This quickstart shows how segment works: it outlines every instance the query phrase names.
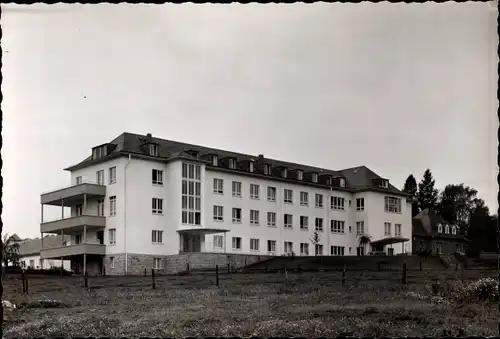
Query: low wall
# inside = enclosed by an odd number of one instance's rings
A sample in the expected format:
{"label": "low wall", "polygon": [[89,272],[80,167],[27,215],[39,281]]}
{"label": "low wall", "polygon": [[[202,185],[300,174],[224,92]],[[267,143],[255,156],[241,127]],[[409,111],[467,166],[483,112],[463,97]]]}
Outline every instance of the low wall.
{"label": "low wall", "polygon": [[172,274],[187,271],[188,263],[190,270],[214,269],[217,264],[222,269],[227,269],[227,265],[229,264],[234,268],[238,269],[254,263],[260,262],[274,257],[274,256],[242,254],[212,253],[200,252],[198,253],[186,253],[175,255],[170,255],[166,257],[165,273]]}

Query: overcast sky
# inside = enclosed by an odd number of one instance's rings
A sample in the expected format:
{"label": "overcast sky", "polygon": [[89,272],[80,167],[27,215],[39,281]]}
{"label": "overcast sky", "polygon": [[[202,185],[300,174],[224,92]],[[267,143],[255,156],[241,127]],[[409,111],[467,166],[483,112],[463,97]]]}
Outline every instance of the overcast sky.
{"label": "overcast sky", "polygon": [[430,168],[440,189],[449,184],[462,182],[476,188],[492,210],[497,208],[496,156],[498,120],[496,116],[496,49],[497,43],[496,14],[486,3],[394,4],[365,2],[361,4],[225,5],[70,5],[2,6],[3,75],[3,212],[4,232],[17,233],[22,237],[39,237],[40,193],[68,185],[70,176],[63,168],[81,161],[90,154],[92,147],[109,141],[125,131],[231,150],[338,170],[364,164],[400,188],[407,176],[413,173],[419,182],[425,169]]}

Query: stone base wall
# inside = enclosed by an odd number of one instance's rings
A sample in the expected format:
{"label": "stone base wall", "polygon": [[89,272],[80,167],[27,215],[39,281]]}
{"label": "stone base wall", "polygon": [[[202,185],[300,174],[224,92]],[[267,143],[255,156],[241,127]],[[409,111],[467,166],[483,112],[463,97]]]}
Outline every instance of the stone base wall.
{"label": "stone base wall", "polygon": [[214,253],[202,252],[197,253],[186,253],[175,255],[170,255],[166,257],[166,262],[165,273],[172,274],[187,271],[189,263],[189,270],[215,269],[215,266],[218,265],[220,270],[227,270],[227,266],[229,263],[231,267],[236,269],[244,267],[251,264],[266,260],[274,256],[243,254]]}
{"label": "stone base wall", "polygon": [[[119,254],[114,254],[106,255],[104,259],[105,275],[143,275],[145,268],[148,276],[151,276],[151,271],[154,267],[154,259],[159,257],[161,265],[161,269],[156,269],[154,273],[165,274],[166,256],[128,253],[127,256],[127,269],[125,263],[125,256],[124,252]],[[114,267],[111,267],[111,257],[113,257]]]}

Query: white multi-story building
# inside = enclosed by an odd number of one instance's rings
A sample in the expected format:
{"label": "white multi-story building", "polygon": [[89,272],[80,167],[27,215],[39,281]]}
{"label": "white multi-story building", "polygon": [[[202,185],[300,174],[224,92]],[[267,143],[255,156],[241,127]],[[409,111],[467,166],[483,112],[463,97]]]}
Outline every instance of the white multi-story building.
{"label": "white multi-story building", "polygon": [[[42,250],[41,258],[71,258],[73,270],[82,271],[84,266],[89,273],[139,273],[145,268],[161,268],[166,256],[189,252],[218,252],[269,255],[280,255],[290,253],[297,255],[362,255],[369,251],[386,251],[389,255],[411,251],[411,201],[408,196],[364,166],[337,171],[290,163],[266,158],[262,155],[255,156],[214,149],[146,136],[124,133],[112,141],[93,148],[90,156],[80,163],[65,170],[71,171],[71,186],[41,195],[42,215],[41,232],[71,235],[70,245]],[[60,220],[43,222],[43,205],[61,206],[62,215]],[[359,234],[369,235],[372,246],[358,246]],[[71,208],[71,215],[64,216],[64,206]]]}

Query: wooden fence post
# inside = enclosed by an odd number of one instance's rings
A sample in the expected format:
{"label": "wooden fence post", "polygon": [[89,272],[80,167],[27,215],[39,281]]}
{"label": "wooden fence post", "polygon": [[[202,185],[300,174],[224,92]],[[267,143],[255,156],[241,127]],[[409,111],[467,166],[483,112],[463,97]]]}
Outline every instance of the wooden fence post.
{"label": "wooden fence post", "polygon": [[285,284],[288,283],[288,276],[286,266],[284,270],[285,276]]}
{"label": "wooden fence post", "polygon": [[230,263],[227,264],[228,274],[230,274]]}
{"label": "wooden fence post", "polygon": [[152,270],[151,268],[152,278],[152,288],[155,289],[155,272],[154,267]]}
{"label": "wooden fence post", "polygon": [[419,263],[420,267],[420,271],[422,271],[422,261],[421,259]]}
{"label": "wooden fence post", "polygon": [[147,269],[145,266],[144,271],[144,277],[148,276],[147,275]]}
{"label": "wooden fence post", "polygon": [[25,274],[24,268],[21,273],[22,287],[23,294],[27,293],[26,292]]}
{"label": "wooden fence post", "polygon": [[344,266],[344,267],[342,271],[342,285],[345,285],[346,279],[346,274],[347,268],[345,263]]}
{"label": "wooden fence post", "polygon": [[29,283],[28,274],[26,274],[25,277],[25,284],[26,294],[28,294],[28,287]]}
{"label": "wooden fence post", "polygon": [[190,264],[188,263],[186,263],[186,267],[188,275],[190,272]]}
{"label": "wooden fence post", "polygon": [[219,287],[219,274],[218,265],[216,265],[216,286]]}
{"label": "wooden fence post", "polygon": [[85,269],[84,276],[84,287],[87,288],[88,288],[88,279],[87,272]]}
{"label": "wooden fence post", "polygon": [[406,279],[407,269],[406,260],[403,264],[403,271],[402,284],[406,284]]}

